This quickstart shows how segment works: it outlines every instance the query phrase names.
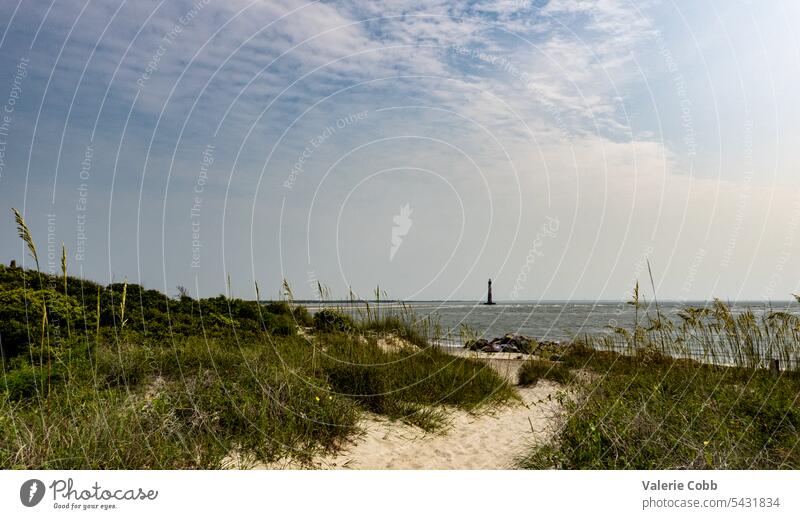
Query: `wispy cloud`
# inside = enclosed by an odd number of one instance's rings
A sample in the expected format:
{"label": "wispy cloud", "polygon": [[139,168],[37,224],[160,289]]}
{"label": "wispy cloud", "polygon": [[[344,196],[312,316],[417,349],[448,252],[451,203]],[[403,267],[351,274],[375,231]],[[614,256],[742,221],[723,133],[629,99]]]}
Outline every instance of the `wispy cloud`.
{"label": "wispy cloud", "polygon": [[[141,190],[147,211],[137,210],[138,226],[165,235],[185,236],[187,207],[197,180],[199,155],[213,142],[215,159],[204,196],[208,250],[232,247],[229,261],[246,270],[249,249],[260,249],[273,271],[282,261],[272,253],[279,236],[252,237],[242,230],[251,215],[278,220],[281,206],[294,215],[294,234],[317,233],[310,222],[319,207],[340,211],[346,196],[363,211],[369,203],[357,193],[380,168],[413,167],[421,188],[411,193],[400,179],[386,184],[380,194],[388,205],[411,203],[415,209],[415,232],[404,241],[402,257],[414,258],[415,242],[448,233],[441,218],[426,222],[426,216],[442,212],[428,195],[456,196],[474,230],[487,223],[487,207],[496,212],[490,251],[469,237],[463,242],[486,252],[481,269],[500,269],[527,248],[513,241],[544,214],[560,214],[567,230],[572,216],[596,204],[591,195],[631,192],[632,205],[600,205],[612,220],[632,207],[663,207],[664,185],[684,204],[702,182],[697,165],[719,162],[713,145],[729,129],[713,119],[717,103],[736,107],[739,98],[709,98],[710,87],[696,49],[682,47],[689,39],[669,35],[680,27],[663,3],[620,0],[474,0],[467,2],[398,0],[307,2],[299,0],[205,0],[86,3],[81,0],[33,3],[15,13],[3,42],[0,77],[8,85],[16,61],[25,55],[31,64],[15,119],[18,154],[8,156],[10,167],[29,172],[31,186],[57,186],[62,211],[71,211],[78,168],[90,135],[95,137],[93,191],[108,200],[108,235],[112,241],[132,226],[111,208],[112,182],[116,207],[136,208]],[[370,115],[316,145],[291,193],[280,187],[310,142],[340,119],[362,112]],[[165,266],[174,276],[185,276],[183,241],[164,239]],[[696,134],[709,136],[702,157],[688,158],[683,146],[688,116]],[[302,266],[306,245],[299,240],[281,251]],[[766,64],[779,71],[792,54],[774,51]],[[150,279],[167,279],[160,263],[152,260],[144,270]],[[682,78],[665,63],[662,47],[670,47]],[[450,271],[455,279],[469,275],[468,260]],[[0,5],[0,16],[10,20],[14,4]],[[756,158],[768,146],[766,139],[755,139]],[[735,152],[725,159],[735,167],[741,162]],[[683,97],[676,92],[678,78],[685,83]],[[623,251],[624,236],[610,249]],[[221,258],[205,263],[221,270]],[[403,269],[399,254],[391,269]],[[784,71],[783,84],[796,77]],[[24,182],[22,175],[2,182]],[[221,225],[236,222],[235,232]],[[388,282],[398,272],[383,273]],[[690,110],[680,104],[691,97]],[[334,243],[325,252],[335,256]],[[368,226],[357,218],[353,226]]]}

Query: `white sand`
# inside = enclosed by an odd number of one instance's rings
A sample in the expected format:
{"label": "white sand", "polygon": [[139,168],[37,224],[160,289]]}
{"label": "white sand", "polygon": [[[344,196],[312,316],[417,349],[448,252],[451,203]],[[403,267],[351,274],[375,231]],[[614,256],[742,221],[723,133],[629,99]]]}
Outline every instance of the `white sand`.
{"label": "white sand", "polygon": [[[449,426],[442,432],[426,433],[419,428],[392,421],[380,416],[368,414],[359,425],[364,434],[336,454],[317,457],[311,465],[301,466],[290,459],[267,465],[254,465],[231,455],[225,465],[232,468],[285,469],[309,468],[334,469],[498,469],[513,468],[516,459],[525,454],[533,445],[548,440],[554,429],[558,414],[562,409],[555,394],[564,390],[563,386],[547,381],[541,381],[534,387],[516,387],[522,402],[471,415],[463,410],[451,410],[448,415]],[[518,368],[532,355],[472,352],[457,348],[448,348],[448,353],[483,360],[487,365],[487,369],[494,369],[515,385]],[[385,342],[379,345],[386,350],[393,350],[403,345],[392,342]]]}
{"label": "white sand", "polygon": [[490,413],[474,415],[461,411],[455,411],[450,415],[451,425],[443,434],[425,433],[418,428],[390,421],[380,417],[372,416],[361,424],[366,431],[363,437],[337,455],[316,460],[318,468],[385,469],[496,469],[513,468],[515,459],[526,452],[535,442],[545,441],[549,435],[554,414],[559,408],[554,397],[559,388],[556,384],[541,382],[532,388],[518,388],[524,404],[499,408]]}
{"label": "white sand", "polygon": [[[444,432],[426,433],[419,428],[392,421],[377,415],[368,415],[359,425],[364,432],[357,440],[336,454],[316,458],[311,466],[301,466],[292,461],[285,461],[267,466],[259,465],[251,468],[272,469],[280,468],[363,469],[498,469],[513,468],[516,459],[527,452],[534,444],[546,441],[552,434],[557,415],[562,408],[555,396],[563,387],[548,381],[540,381],[535,387],[516,387],[522,402],[475,414],[455,409],[448,414],[449,425]],[[524,361],[515,354],[479,354],[465,352],[461,354],[481,359],[515,384],[517,371]],[[230,466],[237,466],[236,462],[231,458]]]}

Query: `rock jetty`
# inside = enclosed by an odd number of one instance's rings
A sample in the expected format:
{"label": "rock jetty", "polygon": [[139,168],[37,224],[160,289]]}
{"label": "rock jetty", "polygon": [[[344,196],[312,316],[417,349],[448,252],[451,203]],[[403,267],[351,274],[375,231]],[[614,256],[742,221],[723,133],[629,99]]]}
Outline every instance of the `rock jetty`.
{"label": "rock jetty", "polygon": [[509,333],[491,340],[483,339],[472,339],[465,342],[463,347],[472,351],[477,351],[489,353],[497,353],[501,352],[514,353],[533,354],[545,349],[551,350],[557,348],[561,344],[553,341],[541,341],[521,335]]}

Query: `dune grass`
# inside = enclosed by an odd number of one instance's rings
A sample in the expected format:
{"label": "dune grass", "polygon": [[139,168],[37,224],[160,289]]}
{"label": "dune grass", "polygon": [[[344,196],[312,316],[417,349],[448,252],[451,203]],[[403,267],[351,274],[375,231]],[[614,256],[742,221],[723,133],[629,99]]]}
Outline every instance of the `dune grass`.
{"label": "dune grass", "polygon": [[[290,300],[261,303],[257,285],[255,302],[224,296],[194,300],[183,288],[175,298],[126,281],[105,286],[68,276],[64,250],[59,276],[0,264],[0,468],[78,469],[220,468],[233,455],[264,464],[289,457],[303,464],[322,452],[334,451],[354,435],[365,412],[376,413],[430,430],[444,426],[444,405],[473,410],[515,399],[514,389],[485,365],[444,353],[429,343],[427,325],[407,311],[375,313],[367,307],[356,319],[332,310],[313,315]],[[381,337],[401,338],[407,347],[388,352],[377,345]],[[20,233],[35,258],[35,245],[20,216]],[[311,336],[297,334],[299,328],[312,330]]]}
{"label": "dune grass", "polygon": [[667,356],[692,359],[707,363],[756,368],[767,367],[771,361],[776,360],[786,369],[796,369],[800,364],[800,316],[786,311],[767,309],[757,314],[750,307],[736,313],[727,303],[717,299],[704,306],[687,306],[679,312],[676,319],[672,319],[662,313],[657,305],[646,305],[640,302],[638,289],[629,303],[636,307],[636,320],[630,327],[613,327],[613,334],[600,337],[585,337],[581,339],[594,349],[616,351],[632,355],[641,350],[653,351]]}
{"label": "dune grass", "polygon": [[575,398],[564,400],[565,409],[553,441],[537,446],[518,461],[521,468],[611,469],[800,469],[800,375],[795,371],[782,371],[776,374],[758,367],[713,365],[687,359],[676,359],[649,348],[641,348],[634,354],[596,350],[592,342],[576,341],[560,356],[565,370],[579,368],[594,373],[575,388]]}
{"label": "dune grass", "polygon": [[434,347],[408,349],[392,352],[382,351],[374,337],[359,340],[358,336],[341,334],[324,337],[324,341],[327,347],[322,367],[335,391],[358,401],[368,410],[430,429],[437,421],[428,419],[434,416],[430,410],[443,406],[450,406],[472,411],[488,403],[503,403],[516,399],[516,395],[512,388],[483,363],[475,360],[451,356]]}
{"label": "dune grass", "polygon": [[800,375],[797,356],[800,351],[800,318],[785,311],[766,311],[758,316],[748,308],[737,313],[719,299],[704,307],[684,307],[675,323],[661,313],[657,305],[641,305],[638,283],[630,304],[636,307],[635,321],[630,328],[616,328],[612,336],[579,338],[562,351],[553,352],[565,369],[581,369],[593,373],[574,388],[575,398],[566,400],[564,413],[552,443],[538,446],[519,460],[522,468],[627,469],[713,468],[718,469],[800,469]]}
{"label": "dune grass", "polygon": [[552,362],[539,359],[530,359],[521,366],[518,373],[518,385],[525,386],[535,385],[538,381],[543,379],[566,385],[572,382],[575,379],[571,372],[560,363]]}
{"label": "dune grass", "polygon": [[[224,457],[234,450],[266,462],[286,455],[306,459],[318,451],[332,449],[354,432],[360,410],[353,401],[329,391],[326,379],[311,372],[298,373],[293,367],[307,361],[304,342],[294,336],[267,344],[248,342],[233,346],[221,340],[192,337],[167,345],[150,345],[124,341],[92,345],[92,353],[72,351],[73,361],[58,364],[59,383],[47,394],[41,394],[35,381],[9,382],[0,396],[0,466],[7,468],[152,468],[219,467]],[[38,370],[30,366],[7,369],[5,381],[22,379]]]}
{"label": "dune grass", "polygon": [[[428,338],[442,336],[435,321],[417,319],[406,306],[392,312],[365,303],[349,313],[328,309],[311,316],[305,308],[292,304],[289,283],[283,284],[289,300],[266,303],[223,296],[195,300],[182,289],[176,298],[126,282],[105,286],[68,276],[64,260],[60,277],[39,272],[35,246],[22,217],[15,213],[19,231],[37,265],[36,271],[0,266],[0,468],[60,469],[219,468],[232,453],[265,463],[288,457],[307,462],[320,452],[334,451],[355,434],[365,411],[433,430],[443,426],[445,405],[472,411],[517,399],[514,389],[482,362],[449,355],[430,344]],[[569,385],[571,394],[552,442],[534,448],[518,462],[524,468],[638,469],[693,468],[800,468],[800,375],[796,372],[800,350],[800,318],[787,312],[735,313],[720,300],[701,308],[685,308],[676,323],[640,303],[637,285],[633,328],[617,328],[612,336],[582,338],[551,352],[554,361],[531,360],[520,369],[519,382],[527,386],[545,378]],[[385,337],[402,338],[406,346],[389,351],[378,344]],[[578,380],[569,371],[579,369],[592,375]],[[784,370],[767,370],[774,358]],[[312,330],[310,335],[298,336],[297,328]]]}
{"label": "dune grass", "polygon": [[219,329],[205,337],[198,335],[153,336],[128,329],[102,327],[98,342],[92,332],[63,339],[54,347],[55,359],[49,375],[38,363],[37,344],[28,345],[30,352],[5,361],[0,382],[0,468],[218,468],[232,452],[265,464],[287,456],[301,462],[311,460],[316,454],[337,449],[356,432],[359,419],[365,410],[432,430],[444,425],[443,405],[472,410],[514,399],[513,389],[483,364],[448,355],[430,346],[388,353],[377,346],[377,336],[351,332],[317,332],[310,341],[297,335],[264,332],[258,337],[248,334],[238,338],[235,332],[249,326],[233,319],[231,333],[225,336]]}

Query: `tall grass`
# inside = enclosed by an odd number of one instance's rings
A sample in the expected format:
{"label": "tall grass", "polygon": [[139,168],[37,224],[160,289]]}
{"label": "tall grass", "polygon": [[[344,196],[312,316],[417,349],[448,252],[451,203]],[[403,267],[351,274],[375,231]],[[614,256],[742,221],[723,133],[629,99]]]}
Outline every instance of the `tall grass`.
{"label": "tall grass", "polygon": [[543,379],[566,385],[572,383],[575,378],[568,368],[564,367],[561,363],[547,361],[539,359],[528,359],[520,368],[518,374],[518,383],[522,386],[535,385],[538,381]]}
{"label": "tall grass", "polygon": [[[16,208],[12,208],[19,237],[26,245],[30,255],[34,259],[40,290],[45,290],[36,247],[31,233],[24,218]],[[51,370],[51,354],[47,332],[48,322],[48,316],[46,298],[42,297],[42,316],[40,330],[40,346],[39,350],[40,356],[39,362],[41,371],[44,369],[43,357],[45,350],[47,354],[47,387],[48,393],[50,388]]]}
{"label": "tall grass", "polygon": [[[632,329],[616,328],[611,336],[589,336],[578,338],[558,353],[564,369],[579,369],[595,373],[574,387],[574,398],[564,401],[565,409],[553,440],[533,449],[518,461],[523,468],[634,469],[720,468],[727,469],[774,468],[800,468],[800,374],[797,370],[800,341],[800,318],[785,311],[766,311],[758,317],[750,308],[736,313],[729,305],[717,299],[707,306],[682,308],[675,320],[642,304],[637,282],[630,304],[638,309]],[[771,359],[778,359],[784,370],[777,372],[765,369]],[[540,367],[530,370],[536,375],[545,371]],[[640,304],[643,309],[642,324],[638,312]]]}
{"label": "tall grass", "polygon": [[[61,267],[64,295],[68,297],[68,286],[67,263],[67,251],[65,246],[62,241]],[[66,319],[68,337],[71,337],[71,324],[69,318]]]}
{"label": "tall grass", "polygon": [[[514,390],[496,373],[481,362],[471,359],[451,356],[434,347],[423,349],[403,349],[396,351],[385,351],[379,347],[375,338],[371,338],[365,343],[355,335],[336,334],[325,338],[326,349],[322,368],[335,391],[358,401],[370,411],[406,421],[425,428],[437,425],[428,421],[430,414],[425,414],[431,407],[454,406],[470,411],[485,405],[509,402],[517,399]],[[425,418],[422,422],[418,420],[420,413]]]}
{"label": "tall grass", "polygon": [[127,293],[128,283],[126,278],[123,285],[122,293],[120,305],[120,330],[124,329],[124,327],[127,321],[125,317],[126,306],[127,300]]}
{"label": "tall grass", "polygon": [[625,355],[611,351],[596,351],[577,341],[562,356],[562,364],[568,368],[579,368],[595,373],[575,389],[575,397],[564,401],[564,410],[552,441],[537,446],[519,460],[521,468],[621,469],[800,469],[800,400],[800,377],[797,372],[783,372],[778,377],[766,370],[705,364],[686,359],[675,359],[657,354]]}
{"label": "tall grass", "polygon": [[[224,341],[190,338],[170,346],[135,343],[100,343],[96,349],[96,370],[90,370],[87,360],[75,361],[70,377],[43,402],[15,397],[7,392],[0,394],[0,468],[217,468],[233,452],[246,453],[258,461],[269,462],[286,455],[306,460],[316,452],[332,449],[354,432],[359,410],[355,402],[325,390],[327,382],[309,371],[301,375],[277,361],[278,352],[298,369],[307,351],[304,345],[294,339],[285,339],[273,352],[258,344],[242,344],[238,349],[229,347]],[[20,375],[14,371],[8,376],[13,380]]]}
{"label": "tall grass", "polygon": [[[441,406],[457,406],[471,411],[487,404],[494,405],[516,400],[516,394],[506,381],[482,362],[449,355],[432,341],[442,334],[438,321],[432,316],[419,317],[410,306],[403,303],[385,303],[385,292],[376,287],[374,304],[357,300],[351,292],[349,305],[344,308],[329,304],[314,314],[313,323],[322,340],[322,369],[326,371],[334,389],[358,401],[368,410],[428,429],[436,429],[442,422]],[[387,338],[394,346],[388,350],[379,343]],[[320,289],[320,297],[328,297],[328,292],[324,287]]]}
{"label": "tall grass", "polygon": [[[105,287],[67,276],[66,253],[62,248],[62,278],[37,272],[52,287],[63,281],[64,295],[46,287],[34,292],[24,287],[25,270],[0,268],[0,331],[4,336],[2,365],[4,386],[0,386],[0,468],[57,468],[61,469],[222,467],[231,455],[268,463],[288,456],[305,462],[318,453],[337,449],[356,432],[361,414],[368,410],[430,430],[444,425],[444,405],[474,410],[516,399],[513,388],[481,362],[449,356],[427,340],[435,330],[429,319],[417,319],[409,308],[365,314],[366,319],[352,318],[331,311],[336,326],[323,319],[312,320],[305,308],[292,304],[291,288],[284,282],[285,301],[264,304],[232,298],[229,282],[225,296],[196,300],[184,295],[176,300],[126,281]],[[49,360],[50,346],[31,342],[23,316],[30,301],[42,302],[41,335],[47,337],[49,313],[85,324],[60,341],[54,365]],[[386,351],[377,341],[388,336],[403,338],[405,346],[396,351]],[[296,326],[317,325],[310,342],[295,333]],[[19,230],[35,259],[35,246],[26,225]],[[7,349],[5,331],[13,331],[15,350]],[[83,301],[84,289],[95,286],[96,297]],[[46,376],[42,352],[48,351]]]}
{"label": "tall grass", "polygon": [[317,326],[322,327],[323,331],[330,331],[333,327],[339,331],[352,331],[364,334],[399,337],[423,348],[429,347],[443,336],[443,329],[437,317],[433,315],[419,316],[411,306],[402,301],[396,302],[388,302],[386,292],[377,287],[373,293],[375,298],[373,302],[361,299],[350,289],[346,306],[327,302],[330,297],[330,289],[317,281],[318,299],[323,306],[315,313]]}
{"label": "tall grass", "polygon": [[580,339],[593,349],[619,352],[632,355],[641,350],[654,351],[664,355],[682,358],[689,358],[703,362],[750,368],[765,368],[775,358],[784,369],[796,369],[800,363],[800,316],[784,311],[766,310],[758,316],[751,308],[735,313],[729,304],[717,299],[702,307],[687,306],[679,311],[676,320],[664,315],[658,306],[652,312],[650,307],[645,307],[642,324],[639,319],[640,297],[637,283],[631,303],[636,309],[636,320],[632,329],[620,327],[614,328],[611,336],[585,336]]}
{"label": "tall grass", "polygon": [[37,274],[39,275],[40,289],[44,287],[41,280],[41,271],[36,247],[30,231],[24,218],[16,208],[11,208],[15,218],[15,222],[17,226],[18,235],[26,245],[31,256],[34,260],[36,267]]}

